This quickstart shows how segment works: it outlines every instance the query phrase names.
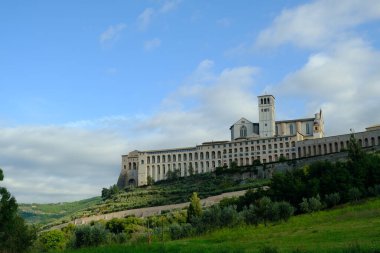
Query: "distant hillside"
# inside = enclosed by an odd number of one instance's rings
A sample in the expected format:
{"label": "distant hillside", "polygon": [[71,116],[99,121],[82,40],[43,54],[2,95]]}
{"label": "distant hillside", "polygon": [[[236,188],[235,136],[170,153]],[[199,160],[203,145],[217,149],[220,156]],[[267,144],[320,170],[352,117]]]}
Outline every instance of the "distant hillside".
{"label": "distant hillside", "polygon": [[30,223],[42,224],[46,224],[58,220],[64,219],[68,219],[74,214],[81,210],[85,210],[91,206],[99,204],[102,201],[100,197],[91,198],[73,202],[68,202],[49,204],[19,204],[20,215]]}
{"label": "distant hillside", "polygon": [[197,192],[201,198],[217,195],[226,192],[237,191],[267,185],[270,179],[241,179],[239,174],[228,174],[216,175],[211,172],[206,174],[200,174],[169,181],[169,180],[159,182],[151,186],[130,189],[126,191],[122,191],[110,199],[103,201],[98,197],[69,203],[49,204],[20,204],[20,213],[28,222],[37,223],[44,225],[50,223],[54,225],[72,220],[78,218],[92,215],[101,214],[130,209],[143,207],[164,205],[178,203],[187,202],[193,192]]}

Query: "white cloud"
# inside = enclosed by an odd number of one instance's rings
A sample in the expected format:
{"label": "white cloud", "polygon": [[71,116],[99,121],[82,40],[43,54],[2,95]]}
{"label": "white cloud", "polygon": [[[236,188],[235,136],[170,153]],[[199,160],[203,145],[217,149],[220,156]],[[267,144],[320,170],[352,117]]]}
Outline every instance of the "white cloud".
{"label": "white cloud", "polygon": [[280,15],[276,17],[271,26],[260,33],[255,44],[260,47],[277,46],[286,43],[291,43],[301,47],[312,48],[318,48],[326,46],[335,41],[343,41],[351,37],[350,29],[367,22],[380,18],[380,1],[376,0],[347,0],[343,1],[337,0],[322,0],[302,5],[293,9],[284,9]]}
{"label": "white cloud", "polygon": [[102,187],[108,186],[116,182],[120,166],[120,155],[127,149],[127,140],[119,135],[103,130],[87,130],[76,128],[53,126],[44,127],[32,126],[24,127],[2,128],[0,132],[0,161],[6,177],[4,183],[15,196],[19,202],[43,202],[73,200],[98,195]]}
{"label": "white cloud", "polygon": [[277,96],[285,96],[306,101],[307,112],[311,114],[322,108],[325,118],[326,131],[328,135],[346,133],[351,127],[361,132],[366,127],[373,124],[380,123],[380,116],[378,112],[380,105],[380,72],[380,52],[363,38],[368,36],[365,28],[358,27],[380,19],[380,2],[375,0],[349,0],[345,1],[329,0],[320,0],[285,10],[275,18],[271,26],[260,33],[256,41],[256,46],[269,47],[289,43],[301,48],[306,48],[312,52],[302,67],[288,74],[280,84],[272,89]]}
{"label": "white cloud", "polygon": [[288,75],[276,91],[280,94],[297,97],[307,98],[310,114],[321,107],[324,111],[325,115],[326,128],[329,134],[337,134],[347,132],[349,128],[354,128],[358,131],[362,131],[366,127],[373,124],[380,123],[380,114],[377,112],[380,107],[380,67],[380,52],[358,39],[338,44],[330,51],[314,54],[310,56],[306,64],[300,69]]}
{"label": "white cloud", "polygon": [[155,12],[156,11],[152,8],[146,8],[138,17],[138,24],[140,29],[142,30],[146,29],[149,25]]}
{"label": "white cloud", "polygon": [[159,108],[157,113],[150,115],[116,116],[68,123],[63,126],[49,126],[43,127],[31,126],[8,128],[2,128],[0,132],[0,161],[6,177],[5,184],[19,202],[53,202],[75,200],[100,194],[101,188],[116,183],[120,169],[120,163],[121,155],[136,149],[143,150],[163,148],[172,148],[184,146],[193,146],[205,141],[229,139],[229,126],[243,116],[249,119],[257,120],[257,109],[256,98],[252,93],[254,82],[253,78],[258,69],[249,66],[226,69],[217,74],[213,70],[213,62],[205,59],[185,81],[183,85],[167,97]]}
{"label": "white cloud", "polygon": [[231,26],[231,22],[230,19],[226,18],[222,18],[218,20],[217,19],[217,24],[222,27],[225,28],[227,28]]}
{"label": "white cloud", "polygon": [[163,15],[175,10],[179,5],[182,1],[180,0],[167,0],[169,1],[164,1],[162,5],[159,7],[155,9],[156,8],[147,8],[138,16],[137,20],[138,26],[140,30],[145,30],[151,23],[154,17],[156,17],[160,15]]}
{"label": "white cloud", "polygon": [[149,40],[144,42],[144,48],[147,52],[148,51],[158,48],[161,44],[161,40],[157,38],[153,38],[155,39]]}
{"label": "white cloud", "polygon": [[103,44],[116,41],[119,37],[121,33],[126,27],[127,26],[123,23],[119,23],[121,24],[113,25],[109,26],[106,31],[103,32],[100,36],[99,40],[101,44]]}
{"label": "white cloud", "polygon": [[165,13],[175,10],[182,1],[180,0],[168,0],[170,1],[165,1],[161,7],[160,6],[159,12],[164,13]]}

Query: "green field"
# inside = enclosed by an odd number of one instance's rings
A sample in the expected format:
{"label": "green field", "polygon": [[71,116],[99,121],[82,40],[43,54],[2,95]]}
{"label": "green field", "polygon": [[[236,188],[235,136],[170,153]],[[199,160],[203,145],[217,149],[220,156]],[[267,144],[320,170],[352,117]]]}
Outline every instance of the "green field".
{"label": "green field", "polygon": [[120,192],[118,195],[104,201],[99,197],[69,203],[47,204],[19,204],[20,215],[29,223],[48,224],[58,224],[76,218],[113,212],[123,210],[145,207],[187,202],[193,192],[198,192],[198,195],[202,198],[228,192],[249,189],[269,184],[269,179],[250,179],[244,180],[236,179],[230,174],[217,176],[211,173],[200,174],[171,181],[163,181],[151,186],[135,188]]}
{"label": "green field", "polygon": [[331,210],[318,212],[318,213],[295,216],[285,223],[276,224],[272,224],[267,227],[261,225],[257,228],[253,226],[246,226],[228,229],[227,228],[218,230],[203,236],[175,241],[155,242],[148,246],[145,242],[136,243],[127,245],[118,245],[95,248],[76,250],[69,250],[65,253],[102,253],[111,252],[115,253],[142,252],[274,252],[272,251],[264,251],[263,247],[274,247],[280,252],[380,252],[380,199],[376,198],[360,203],[341,206]]}

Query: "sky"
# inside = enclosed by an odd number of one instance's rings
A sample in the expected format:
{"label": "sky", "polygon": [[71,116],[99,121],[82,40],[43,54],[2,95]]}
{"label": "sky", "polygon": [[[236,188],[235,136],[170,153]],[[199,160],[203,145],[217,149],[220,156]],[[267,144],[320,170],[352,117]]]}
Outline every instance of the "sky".
{"label": "sky", "polygon": [[102,188],[116,183],[121,167],[121,156],[129,151],[193,146],[209,141],[230,139],[229,127],[242,117],[258,123],[257,95],[272,94],[276,97],[276,120],[311,117],[322,108],[326,135],[344,134],[353,128],[357,133],[380,121],[380,0],[321,0],[317,1],[275,0],[267,1],[231,0],[147,0],[115,1],[83,0],[51,1],[43,0],[29,1],[8,0],[0,2],[0,164],[6,179],[1,183],[22,203],[42,203],[72,201],[99,195]]}

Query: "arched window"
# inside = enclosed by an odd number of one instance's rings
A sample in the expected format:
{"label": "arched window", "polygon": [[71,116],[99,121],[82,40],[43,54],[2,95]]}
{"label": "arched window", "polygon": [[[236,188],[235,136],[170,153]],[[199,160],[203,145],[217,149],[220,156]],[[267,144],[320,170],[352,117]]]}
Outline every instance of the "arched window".
{"label": "arched window", "polygon": [[246,137],[247,135],[247,130],[246,126],[242,125],[244,126],[241,126],[240,131],[240,137]]}

